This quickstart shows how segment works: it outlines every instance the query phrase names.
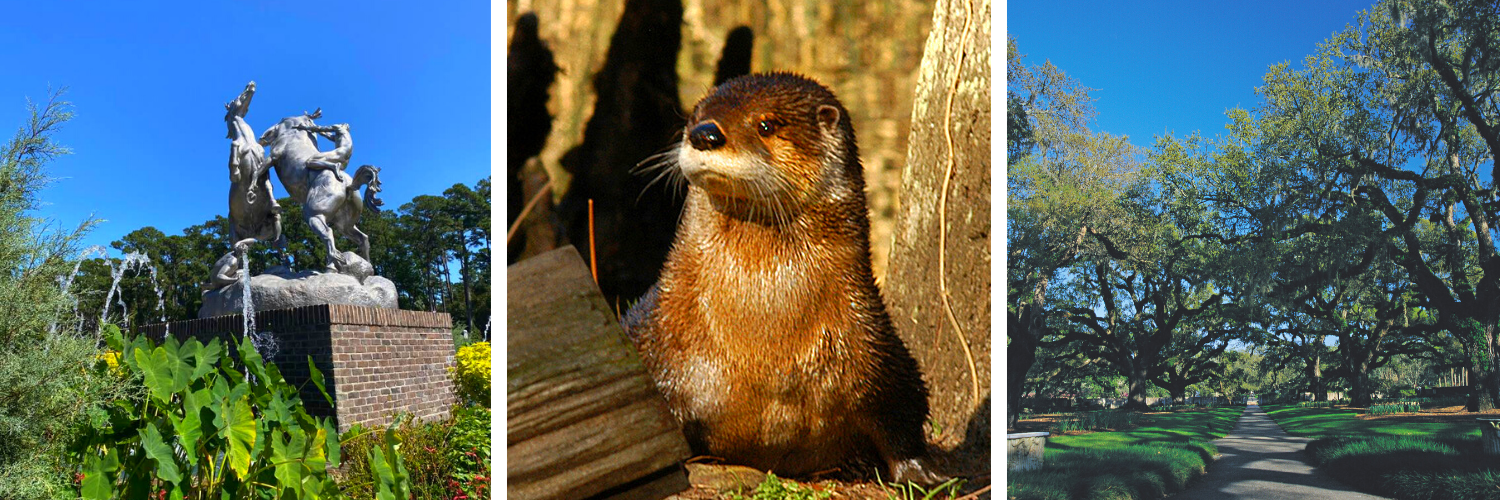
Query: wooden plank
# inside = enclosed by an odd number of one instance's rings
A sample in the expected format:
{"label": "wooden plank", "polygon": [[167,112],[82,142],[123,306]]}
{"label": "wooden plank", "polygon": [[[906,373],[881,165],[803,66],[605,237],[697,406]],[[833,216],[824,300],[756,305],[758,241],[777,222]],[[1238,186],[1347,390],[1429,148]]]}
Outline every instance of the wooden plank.
{"label": "wooden plank", "polygon": [[675,467],[681,475],[681,461],[690,456],[686,441],[608,305],[593,282],[587,266],[573,247],[566,246],[515,264],[508,269],[507,332],[507,456],[510,499],[578,499],[610,491],[654,474],[661,479],[645,481],[657,498],[681,490],[663,491],[663,485],[687,485],[685,477],[679,482],[661,471]]}

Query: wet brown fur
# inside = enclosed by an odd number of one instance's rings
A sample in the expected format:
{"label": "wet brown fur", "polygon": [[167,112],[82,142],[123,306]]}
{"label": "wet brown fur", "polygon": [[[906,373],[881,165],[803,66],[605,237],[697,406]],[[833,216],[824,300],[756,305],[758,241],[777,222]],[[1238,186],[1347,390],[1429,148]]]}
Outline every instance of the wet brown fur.
{"label": "wet brown fur", "polygon": [[[687,198],[674,243],[657,284],[627,313],[626,326],[673,413],[681,421],[694,452],[787,475],[803,475],[857,463],[884,463],[882,478],[931,482],[922,427],[928,413],[927,394],[916,363],[895,333],[870,269],[868,211],[860,162],[848,113],[829,90],[808,79],[783,72],[735,78],[717,87],[696,106],[686,129],[712,120],[728,140],[718,149],[731,162],[762,159],[773,171],[709,167],[689,177]],[[761,134],[760,122],[778,123],[772,134]],[[669,167],[689,168],[688,152]]]}

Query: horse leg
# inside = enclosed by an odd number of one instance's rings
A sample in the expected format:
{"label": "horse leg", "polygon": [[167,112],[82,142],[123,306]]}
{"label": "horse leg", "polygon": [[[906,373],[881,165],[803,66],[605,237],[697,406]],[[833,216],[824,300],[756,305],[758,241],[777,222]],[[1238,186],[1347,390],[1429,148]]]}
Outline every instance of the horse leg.
{"label": "horse leg", "polygon": [[306,217],[306,221],[316,235],[325,242],[327,254],[326,269],[331,272],[337,272],[338,265],[343,263],[342,257],[335,244],[335,236],[332,230],[327,223],[325,216],[322,214],[311,214]]}
{"label": "horse leg", "polygon": [[357,226],[350,224],[342,233],[349,238],[358,244],[360,254],[367,262],[370,261],[369,250],[369,239],[367,235],[361,231]]}

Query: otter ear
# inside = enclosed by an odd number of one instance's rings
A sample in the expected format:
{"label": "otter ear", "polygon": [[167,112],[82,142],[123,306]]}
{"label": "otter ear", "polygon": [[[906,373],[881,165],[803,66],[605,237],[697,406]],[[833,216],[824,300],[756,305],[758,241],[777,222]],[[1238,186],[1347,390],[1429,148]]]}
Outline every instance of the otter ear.
{"label": "otter ear", "polygon": [[824,132],[831,133],[836,130],[841,117],[841,113],[838,108],[825,104],[819,106],[817,110],[817,117],[820,127]]}

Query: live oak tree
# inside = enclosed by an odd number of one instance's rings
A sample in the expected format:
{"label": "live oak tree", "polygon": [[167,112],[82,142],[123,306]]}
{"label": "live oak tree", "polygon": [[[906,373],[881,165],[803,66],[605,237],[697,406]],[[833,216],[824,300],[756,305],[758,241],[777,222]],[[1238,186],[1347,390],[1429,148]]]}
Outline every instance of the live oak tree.
{"label": "live oak tree", "polygon": [[1123,137],[1093,132],[1088,127],[1095,114],[1087,89],[1049,63],[1027,66],[1013,39],[1008,42],[1008,166],[1007,343],[1010,424],[1014,422],[1020,408],[1026,375],[1036,360],[1037,349],[1059,319],[1050,291],[1063,270],[1104,252],[1097,236],[1115,237],[1123,244],[1131,240],[1129,220],[1118,200],[1139,181],[1139,151]]}
{"label": "live oak tree", "polygon": [[1333,36],[1296,71],[1284,64],[1273,67],[1261,92],[1266,100],[1259,117],[1260,153],[1266,162],[1279,164],[1301,194],[1326,201],[1327,212],[1309,214],[1334,220],[1370,212],[1382,217],[1377,244],[1413,285],[1409,306],[1430,311],[1434,329],[1450,332],[1466,343],[1474,395],[1468,405],[1470,410],[1494,409],[1500,382],[1495,359],[1500,347],[1496,323],[1500,318],[1500,254],[1496,250],[1493,222],[1500,213],[1495,182],[1495,153],[1500,147],[1500,113],[1495,94],[1500,91],[1500,3],[1473,0],[1449,2],[1386,0],[1359,15],[1357,24]]}

